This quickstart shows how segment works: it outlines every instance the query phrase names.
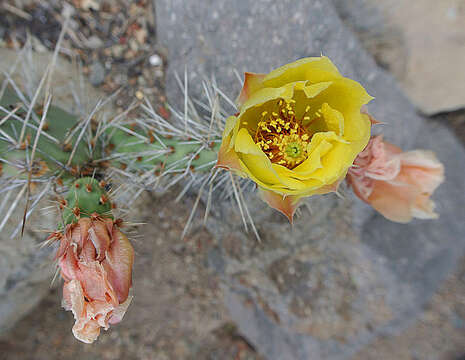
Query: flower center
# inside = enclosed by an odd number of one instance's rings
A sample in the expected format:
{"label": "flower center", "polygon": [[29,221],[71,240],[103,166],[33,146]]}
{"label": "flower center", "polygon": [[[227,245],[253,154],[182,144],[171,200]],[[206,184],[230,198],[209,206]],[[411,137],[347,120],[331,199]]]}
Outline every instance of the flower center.
{"label": "flower center", "polygon": [[[277,112],[273,112],[263,111],[261,120],[258,123],[254,141],[272,162],[286,167],[292,169],[304,161],[307,157],[307,147],[311,140],[311,136],[304,127],[301,121],[295,118],[295,100],[286,100],[279,99]],[[310,108],[307,106],[306,114]],[[307,120],[305,113],[303,119]]]}
{"label": "flower center", "polygon": [[[301,142],[297,141],[291,141],[293,142],[289,142],[285,148],[285,155],[286,155],[292,158],[297,158],[301,156],[303,151]],[[285,139],[286,141],[289,139]]]}

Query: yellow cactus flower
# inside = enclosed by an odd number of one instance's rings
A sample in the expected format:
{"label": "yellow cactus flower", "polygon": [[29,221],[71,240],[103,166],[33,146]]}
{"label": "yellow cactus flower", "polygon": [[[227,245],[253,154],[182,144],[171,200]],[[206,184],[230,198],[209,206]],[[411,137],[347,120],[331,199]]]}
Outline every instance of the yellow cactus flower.
{"label": "yellow cactus flower", "polygon": [[371,124],[368,116],[361,113],[361,107],[372,99],[360,84],[341,75],[333,63],[326,57],[304,58],[276,69],[268,74],[258,74],[246,73],[244,85],[237,101],[239,113],[227,119],[216,166],[231,170],[243,177],[247,177],[253,180],[261,191],[262,197],[269,205],[285,214],[291,222],[299,201],[303,197],[335,191],[356,157],[365,147],[369,141]]}

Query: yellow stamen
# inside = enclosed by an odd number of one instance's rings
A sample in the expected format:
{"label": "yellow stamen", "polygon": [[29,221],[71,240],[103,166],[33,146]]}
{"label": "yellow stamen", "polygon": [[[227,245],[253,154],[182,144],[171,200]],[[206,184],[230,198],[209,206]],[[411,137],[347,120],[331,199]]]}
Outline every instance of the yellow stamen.
{"label": "yellow stamen", "polygon": [[[281,99],[277,101],[278,109],[270,114],[266,111],[262,111],[262,119],[258,124],[255,136],[255,142],[273,163],[292,169],[304,161],[307,157],[307,147],[310,142],[312,134],[307,132],[301,121],[309,122],[310,116],[303,116],[302,120],[296,119],[295,103],[295,99],[285,100]],[[310,109],[309,105],[304,109],[307,113]]]}

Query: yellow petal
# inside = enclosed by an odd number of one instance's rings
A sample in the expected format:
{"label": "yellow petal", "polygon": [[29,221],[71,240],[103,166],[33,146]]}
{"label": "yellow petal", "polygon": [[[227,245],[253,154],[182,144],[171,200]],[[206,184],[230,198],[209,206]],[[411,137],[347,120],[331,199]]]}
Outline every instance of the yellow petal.
{"label": "yellow petal", "polygon": [[277,176],[273,170],[269,159],[255,143],[246,129],[243,128],[238,131],[234,147],[235,152],[238,153],[242,170],[249,176],[265,184],[274,184],[278,182]]}
{"label": "yellow petal", "polygon": [[291,178],[279,176],[270,160],[254,142],[252,138],[245,128],[240,129],[236,138],[235,147],[234,149],[238,154],[240,160],[241,168],[248,176],[262,186],[271,189],[277,188],[303,189],[304,185],[301,182]]}
{"label": "yellow petal", "polygon": [[269,73],[263,80],[263,87],[280,87],[288,83],[304,80],[308,80],[312,83],[316,83],[334,80],[335,79],[342,78],[338,70],[328,57],[312,57],[300,59],[292,63],[283,66]]}
{"label": "yellow petal", "polygon": [[318,109],[325,103],[326,103],[333,109],[344,115],[344,138],[349,141],[358,140],[365,137],[366,130],[370,128],[370,123],[364,114],[363,117],[360,112],[361,107],[373,99],[365,90],[361,85],[354,81],[346,78],[343,78],[336,80],[323,92],[316,99],[319,103]]}
{"label": "yellow petal", "polygon": [[333,147],[333,143],[339,139],[333,132],[329,132],[325,133],[321,132],[323,133],[318,133],[313,136],[308,148],[308,158],[294,169],[295,176],[301,179],[308,179],[308,177],[318,169],[322,168],[323,166],[321,162],[322,157],[326,155]]}
{"label": "yellow petal", "polygon": [[328,103],[324,103],[321,108],[321,113],[327,127],[327,130],[334,132],[340,136],[342,136],[344,132],[344,116],[338,111],[330,107]]}
{"label": "yellow petal", "polygon": [[322,167],[311,174],[309,177],[314,178],[320,179],[324,184],[329,184],[335,181],[351,164],[348,160],[346,153],[350,150],[348,145],[340,143],[334,143],[332,149],[321,159]]}
{"label": "yellow petal", "polygon": [[229,116],[226,120],[225,127],[223,133],[223,139],[228,136],[229,136],[232,131],[234,128],[238,120],[236,116]]}
{"label": "yellow petal", "polygon": [[[352,164],[352,160],[348,161],[349,157],[343,157],[340,162],[333,161],[331,155],[335,150],[339,156],[343,156],[350,151],[346,148],[350,146],[344,142],[342,138],[338,136],[333,132],[322,132],[314,135],[308,149],[308,158],[301,164],[292,170],[273,164],[273,166],[280,177],[288,179],[298,180],[298,185],[284,193],[289,194],[314,194],[319,193],[318,189],[326,184],[331,185],[341,177],[344,177],[348,167]],[[326,188],[323,193],[330,192]]]}
{"label": "yellow petal", "polygon": [[303,90],[307,98],[313,98],[326,89],[333,83],[330,81],[326,82],[322,82],[315,84],[308,84],[308,83],[304,86],[302,90]]}
{"label": "yellow petal", "polygon": [[240,120],[235,116],[231,116],[227,118],[224,131],[223,130],[222,144],[222,148],[224,144],[226,147],[225,146],[226,151],[230,151],[233,148],[236,135],[240,125]]}
{"label": "yellow petal", "polygon": [[251,154],[260,156],[261,155],[266,156],[262,151],[258,145],[254,142],[247,129],[243,128],[239,130],[235,140],[234,149],[237,153],[238,152],[245,154]]}
{"label": "yellow petal", "polygon": [[287,100],[292,99],[294,93],[294,89],[298,83],[301,88],[302,88],[306,85],[306,81],[299,82],[295,82],[286,84],[283,86],[278,88],[266,87],[268,88],[263,88],[257,91],[250,97],[245,102],[241,108],[240,117],[249,109],[256,106],[261,105],[269,101],[274,100],[281,98]]}

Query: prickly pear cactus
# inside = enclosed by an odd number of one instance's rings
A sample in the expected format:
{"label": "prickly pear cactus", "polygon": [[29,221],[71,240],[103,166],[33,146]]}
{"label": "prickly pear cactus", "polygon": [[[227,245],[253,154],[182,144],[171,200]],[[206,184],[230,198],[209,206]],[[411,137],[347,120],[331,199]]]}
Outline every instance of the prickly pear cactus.
{"label": "prickly pear cactus", "polygon": [[[148,102],[140,102],[133,107],[137,110],[136,116],[110,113],[106,106],[111,100],[97,101],[94,106],[77,112],[69,111],[54,101],[53,90],[46,94],[40,87],[41,81],[30,82],[26,79],[15,82],[8,76],[0,86],[0,193],[3,197],[0,201],[0,231],[9,230],[1,235],[11,242],[17,241],[23,230],[26,237],[31,230],[42,224],[51,235],[49,243],[61,239],[66,228],[76,225],[86,217],[110,220],[118,227],[124,223],[116,219],[121,213],[116,205],[132,209],[132,203],[145,189],[162,193],[176,184],[183,186],[178,199],[190,190],[198,195],[185,229],[185,235],[202,196],[207,200],[206,217],[211,206],[211,193],[219,189],[225,198],[234,194],[237,203],[243,202],[241,183],[233,180],[230,174],[221,173],[214,169],[226,115],[220,107],[219,95],[215,88],[206,82],[206,98],[194,104],[187,96],[187,84],[183,84],[186,95],[186,106],[183,113],[168,107],[172,117],[165,118],[156,113]],[[16,287],[15,292],[2,293],[2,278],[0,275],[0,332],[4,330],[29,309],[48,289],[51,276],[45,272],[39,282],[32,272],[25,274],[21,266],[5,275],[5,284],[11,277],[24,279]],[[54,226],[38,220],[39,208],[44,208],[54,219]],[[22,293],[34,301],[23,309],[13,306],[18,297]],[[50,254],[43,248],[41,256],[31,249],[31,261],[45,262]],[[42,290],[28,291],[31,282],[42,284],[46,283]],[[249,217],[246,204],[238,206]],[[45,236],[32,240],[35,250],[39,238],[43,241]],[[222,186],[230,180],[234,186]]]}
{"label": "prickly pear cactus", "polygon": [[[116,114],[111,108],[111,100],[87,90],[84,94],[77,94],[78,102],[68,104],[63,93],[74,87],[68,82],[79,78],[79,74],[65,78],[72,71],[57,60],[56,76],[51,86],[51,101],[49,106],[44,106],[48,94],[39,86],[49,63],[39,66],[36,61],[38,55],[26,50],[27,56],[11,58],[0,56],[1,62],[20,64],[14,74],[8,67],[1,68],[2,72],[12,75],[0,80],[0,332],[4,332],[34,307],[49,290],[55,268],[51,266],[54,250],[50,247],[38,247],[47,237],[46,232],[58,235],[49,242],[57,243],[67,227],[75,226],[86,217],[98,216],[119,225],[117,218],[122,217],[125,225],[137,211],[137,205],[132,202],[146,190],[164,192],[177,184],[182,187],[178,199],[189,191],[198,196],[187,222],[184,234],[186,234],[201,196],[208,203],[206,216],[213,203],[211,193],[218,190],[225,197],[235,194],[236,201],[242,201],[241,184],[236,180],[233,186],[221,186],[231,181],[231,175],[212,170],[216,161],[225,119],[232,110],[223,111],[220,105],[221,96],[211,84],[205,83],[205,97],[194,104],[187,96],[187,84],[184,85],[187,106],[180,112],[166,105],[172,116],[161,117],[146,100],[135,105],[136,117],[126,113]],[[25,218],[23,238],[20,239],[23,222]],[[31,71],[23,77],[23,69]],[[244,202],[241,209],[248,213]],[[61,285],[60,281],[55,281],[54,285]],[[92,94],[88,100],[86,94]]]}

